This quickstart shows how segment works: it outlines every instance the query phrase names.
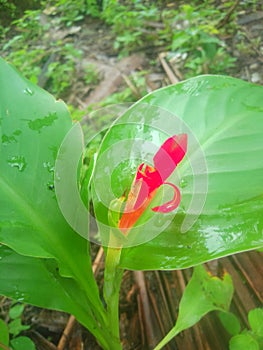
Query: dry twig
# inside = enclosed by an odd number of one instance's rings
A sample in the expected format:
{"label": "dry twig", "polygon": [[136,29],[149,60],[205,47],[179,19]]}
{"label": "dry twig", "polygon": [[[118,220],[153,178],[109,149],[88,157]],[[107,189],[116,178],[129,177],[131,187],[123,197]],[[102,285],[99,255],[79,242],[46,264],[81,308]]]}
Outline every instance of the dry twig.
{"label": "dry twig", "polygon": [[163,67],[163,68],[167,75],[169,79],[172,84],[175,84],[179,82],[179,80],[176,76],[172,69],[167,62],[165,58],[166,56],[166,54],[164,53],[160,53],[159,55],[159,59]]}

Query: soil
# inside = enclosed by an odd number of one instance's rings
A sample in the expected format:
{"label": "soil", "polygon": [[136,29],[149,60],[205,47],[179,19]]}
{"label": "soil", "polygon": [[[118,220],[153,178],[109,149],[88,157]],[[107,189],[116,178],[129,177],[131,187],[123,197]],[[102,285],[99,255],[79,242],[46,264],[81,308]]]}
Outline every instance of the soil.
{"label": "soil", "polygon": [[[107,26],[98,20],[87,18],[68,33],[53,33],[74,41],[84,52],[84,58],[79,69],[80,75],[84,65],[94,64],[100,73],[100,83],[95,86],[85,86],[81,76],[77,77],[75,83],[64,101],[82,109],[97,103],[101,100],[131,83],[127,77],[136,71],[149,70],[146,79],[148,92],[174,82],[184,79],[184,71],[183,66],[175,67],[172,62],[168,61],[163,49],[146,46],[145,49],[119,60],[113,48],[114,38]],[[192,268],[181,271],[159,272],[161,271],[138,272],[126,271],[123,280],[120,299],[120,324],[123,346],[123,350],[151,349],[164,335],[172,326],[177,317],[179,301],[192,273]],[[211,262],[206,265],[209,270],[219,275],[226,269],[233,277],[235,288],[235,292],[232,309],[241,320],[244,327],[248,327],[247,320],[247,314],[250,309],[262,306],[263,298],[263,275],[262,252],[247,252]],[[231,70],[229,74],[257,84],[263,84],[263,1],[258,1],[258,11],[247,9],[245,13],[239,13],[238,20],[240,31],[232,36],[226,39],[228,48],[237,59],[235,68]],[[75,322],[63,345],[58,346],[68,321],[69,315],[59,312],[42,309],[27,305],[23,315],[23,323],[31,325],[31,329],[23,333],[29,335],[34,341],[38,350],[67,349],[73,350],[84,349],[96,350],[100,349],[92,335],[79,324]],[[223,330],[216,313],[211,313],[202,319],[197,325],[182,333],[167,345],[164,349],[205,350],[222,350],[228,348],[229,335]],[[100,285],[103,281],[103,260],[101,263],[97,278]],[[8,306],[8,300],[1,300],[1,312],[4,313]],[[237,47],[241,40],[241,31],[245,44],[245,48],[241,51]],[[155,67],[151,64],[151,60],[160,57]],[[140,93],[133,85],[135,98],[139,97]],[[98,247],[94,246],[94,255]]]}

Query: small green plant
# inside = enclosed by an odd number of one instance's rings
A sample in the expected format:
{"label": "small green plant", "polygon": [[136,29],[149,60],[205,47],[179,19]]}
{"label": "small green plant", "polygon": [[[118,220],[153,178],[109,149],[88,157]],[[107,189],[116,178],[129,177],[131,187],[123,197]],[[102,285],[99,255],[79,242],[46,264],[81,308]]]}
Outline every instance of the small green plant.
{"label": "small green plant", "polygon": [[65,42],[61,39],[55,40],[51,39],[49,29],[54,23],[51,14],[50,17],[46,16],[43,24],[42,14],[41,10],[27,10],[22,18],[13,21],[10,30],[15,30],[17,34],[11,37],[3,46],[3,54],[5,58],[23,72],[24,75],[33,82],[45,87],[51,92],[57,96],[62,96],[71,84],[73,83],[76,76],[76,62],[82,57],[82,51],[74,47],[73,43]]}
{"label": "small green plant", "polygon": [[85,67],[84,68],[84,80],[87,85],[91,85],[93,86],[98,84],[100,80],[99,74],[97,70],[95,65],[94,64],[90,64]]}
{"label": "small green plant", "polygon": [[114,47],[120,54],[122,56],[127,55],[132,51],[144,45],[145,42],[152,42],[159,37],[154,31],[147,30],[147,22],[153,20],[159,20],[160,14],[158,7],[154,4],[144,4],[143,2],[134,0],[122,6],[118,1],[106,1],[102,15],[102,19],[104,19],[107,24],[111,25],[112,30],[116,36]]}
{"label": "small green plant", "polygon": [[99,17],[101,12],[100,6],[98,5],[98,1],[94,0],[76,0],[72,1],[64,0],[52,0],[50,1],[42,1],[42,6],[46,8],[46,12],[52,16],[56,17],[56,22],[61,25],[66,25],[64,26],[69,27],[80,21],[84,19],[87,14],[93,17]]}
{"label": "small green plant", "polygon": [[14,3],[10,3],[10,1],[8,0],[0,0],[0,5],[1,11],[0,18],[1,22],[3,21],[4,17],[8,17],[8,20],[11,20],[15,17],[16,13],[16,5]]}
{"label": "small green plant", "polygon": [[[219,31],[218,25],[225,15],[229,7],[233,5],[233,2],[226,3],[222,9],[215,7],[213,1],[200,2],[196,1],[192,4],[180,4],[175,8],[167,10],[162,8],[159,4],[155,4],[147,5],[140,1],[133,1],[128,4],[121,5],[116,1],[108,1],[101,16],[111,27],[116,36],[114,47],[121,55],[126,55],[132,51],[140,48],[145,48],[145,43],[150,43],[154,46],[165,46],[175,55],[186,55],[184,65],[187,77],[202,73],[223,73],[234,65],[235,59],[227,52],[225,42],[220,38],[220,34],[225,34],[226,31],[232,31],[236,29],[235,25],[231,22]],[[153,21],[158,23],[157,28],[151,26]]]}
{"label": "small green plant", "polygon": [[227,52],[225,42],[219,38],[220,32],[217,25],[224,16],[224,12],[213,6],[212,2],[204,2],[203,4],[189,5],[181,5],[179,9],[173,12],[164,12],[163,17],[166,25],[164,30],[160,34],[164,36],[171,36],[171,43],[169,46],[170,52],[170,56],[179,56],[183,57],[183,67],[186,68],[186,78],[196,74],[213,73],[223,73],[234,65],[235,59]]}
{"label": "small green plant", "polygon": [[69,43],[64,44],[60,40],[56,44],[55,51],[58,55],[56,59],[48,65],[47,70],[45,74],[48,79],[47,84],[47,89],[53,92],[55,95],[60,96],[72,85],[76,78],[76,65],[77,61],[82,57],[82,51],[75,48],[73,44]]}
{"label": "small green plant", "polygon": [[7,316],[8,322],[4,322],[1,318],[0,321],[0,349],[25,350],[25,349],[30,350],[34,350],[36,349],[34,344],[30,338],[21,334],[23,331],[28,330],[30,326],[22,324],[21,319],[25,306],[24,304],[14,301],[12,303]]}
{"label": "small green plant", "polygon": [[241,332],[241,327],[239,319],[232,313],[228,312],[220,312],[219,317],[221,321],[228,333],[232,335],[229,344],[229,349],[232,350],[246,349],[255,350],[259,350],[263,348],[263,308],[256,308],[249,311],[248,316],[248,321],[251,329],[243,329]]}

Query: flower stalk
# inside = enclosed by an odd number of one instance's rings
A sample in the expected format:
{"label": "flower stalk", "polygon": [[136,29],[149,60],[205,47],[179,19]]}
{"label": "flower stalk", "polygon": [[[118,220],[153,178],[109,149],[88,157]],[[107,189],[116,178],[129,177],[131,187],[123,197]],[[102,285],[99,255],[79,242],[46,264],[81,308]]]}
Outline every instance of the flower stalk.
{"label": "flower stalk", "polygon": [[186,152],[187,144],[187,134],[179,134],[167,139],[162,145],[153,158],[154,167],[143,163],[139,165],[138,169],[128,195],[122,215],[121,212],[125,198],[124,194],[121,198],[112,201],[108,212],[108,219],[109,223],[112,228],[109,233],[109,239],[106,250],[103,293],[107,308],[107,320],[112,343],[111,350],[121,350],[121,346],[119,326],[119,297],[123,270],[120,266],[120,261],[122,250],[122,244],[119,235],[120,233],[123,238],[128,235],[131,229],[149,206],[160,186],[167,185],[171,187],[174,194],[172,199],[168,202],[152,208],[153,212],[167,213],[177,208],[180,203],[181,197],[179,189],[173,184],[165,181],[171,174],[184,157]]}

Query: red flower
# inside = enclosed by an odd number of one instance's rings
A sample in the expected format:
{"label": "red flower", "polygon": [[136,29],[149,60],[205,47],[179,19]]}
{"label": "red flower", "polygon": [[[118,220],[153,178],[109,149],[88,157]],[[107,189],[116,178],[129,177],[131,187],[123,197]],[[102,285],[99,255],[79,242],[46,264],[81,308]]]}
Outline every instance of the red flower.
{"label": "red flower", "polygon": [[137,172],[129,193],[122,217],[119,222],[119,229],[126,235],[128,232],[140,217],[154,197],[158,188],[162,185],[168,185],[172,187],[174,191],[174,196],[172,200],[159,206],[152,208],[153,211],[165,213],[169,212],[177,208],[180,203],[181,197],[179,189],[173,184],[165,181],[171,174],[184,157],[187,149],[187,134],[181,134],[179,135],[175,135],[164,142],[153,158],[154,167],[148,165],[143,163],[139,165]]}

